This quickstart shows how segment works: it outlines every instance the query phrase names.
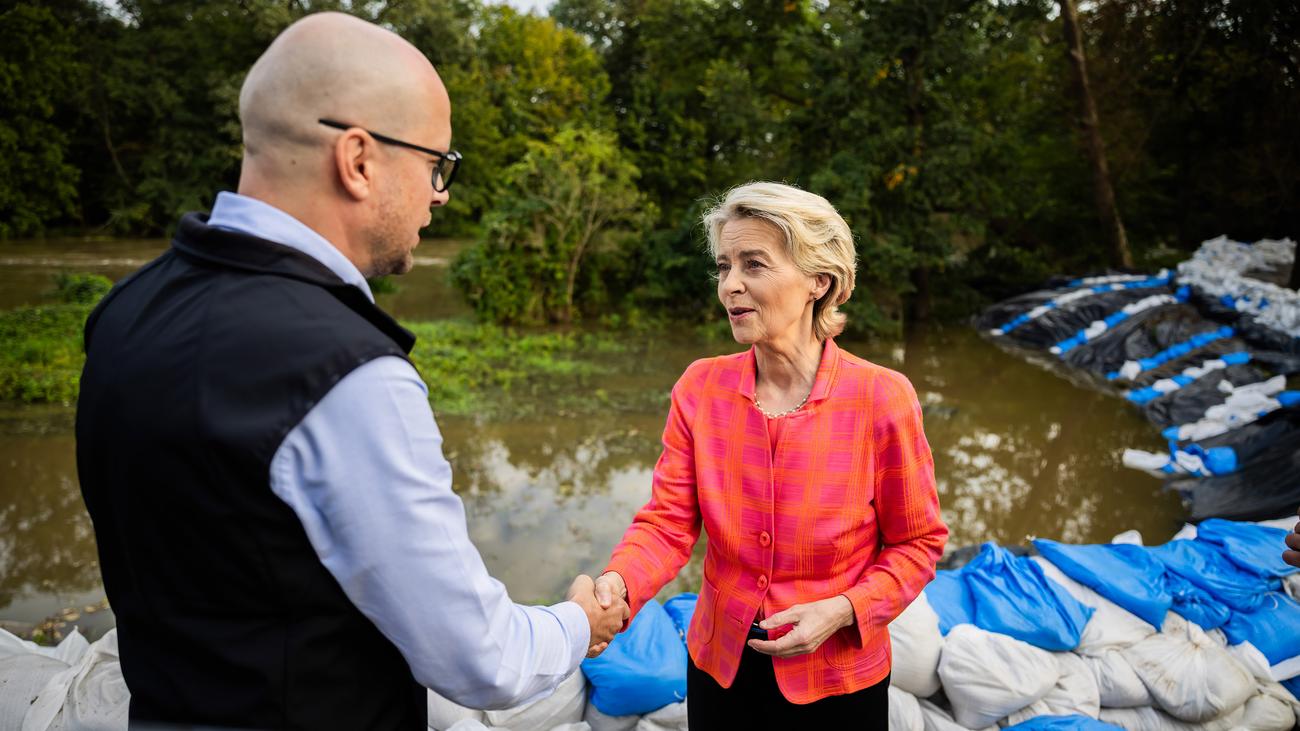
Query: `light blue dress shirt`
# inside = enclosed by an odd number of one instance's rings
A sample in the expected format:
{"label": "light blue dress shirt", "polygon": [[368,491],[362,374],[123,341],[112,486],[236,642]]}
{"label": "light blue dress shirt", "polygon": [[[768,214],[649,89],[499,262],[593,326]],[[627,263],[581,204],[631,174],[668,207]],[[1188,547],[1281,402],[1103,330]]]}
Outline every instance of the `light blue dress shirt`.
{"label": "light blue dress shirt", "polygon": [[[364,364],[339,381],[287,436],[271,460],[270,487],[298,516],[317,555],[353,603],[403,654],[419,683],[456,702],[475,708],[506,708],[547,694],[576,669],[587,651],[590,629],[584,610],[572,601],[541,608],[513,604],[503,584],[491,577],[468,535],[463,502],[451,491],[452,472],[441,451],[442,438],[429,405],[427,388],[410,362],[387,355]],[[339,250],[305,224],[265,202],[222,191],[209,218],[208,225],[273,240],[309,255],[374,300],[363,275]]]}

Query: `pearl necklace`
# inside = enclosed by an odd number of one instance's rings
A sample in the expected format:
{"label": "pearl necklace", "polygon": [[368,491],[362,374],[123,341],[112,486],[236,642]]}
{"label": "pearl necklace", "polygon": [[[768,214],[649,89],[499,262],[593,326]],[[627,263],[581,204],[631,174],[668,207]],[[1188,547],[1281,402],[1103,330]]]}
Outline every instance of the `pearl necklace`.
{"label": "pearl necklace", "polygon": [[777,413],[770,413],[763,408],[759,399],[755,395],[754,402],[755,407],[766,417],[770,419],[782,417],[800,410],[807,402],[811,395],[811,389],[808,394],[796,405],[788,410]]}

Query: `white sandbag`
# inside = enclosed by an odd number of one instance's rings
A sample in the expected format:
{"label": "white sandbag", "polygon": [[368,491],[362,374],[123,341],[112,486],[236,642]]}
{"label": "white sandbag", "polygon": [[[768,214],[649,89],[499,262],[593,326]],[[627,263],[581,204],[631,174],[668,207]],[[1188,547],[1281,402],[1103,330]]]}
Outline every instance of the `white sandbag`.
{"label": "white sandbag", "polygon": [[954,627],[947,636],[939,667],[939,673],[945,693],[952,705],[954,718],[960,724],[969,728],[984,728],[1038,700],[1053,688],[1059,676],[1058,664],[1051,653],[1009,636],[988,632],[972,625],[964,624]]}
{"label": "white sandbag", "polygon": [[586,679],[582,672],[576,671],[559,684],[553,693],[547,696],[511,709],[486,711],[486,724],[519,730],[532,729],[549,729],[558,726],[582,721],[586,702]]}
{"label": "white sandbag", "polygon": [[888,627],[892,648],[893,661],[890,685],[920,698],[929,697],[938,691],[940,687],[938,668],[944,642],[943,636],[939,630],[939,619],[923,591]]}
{"label": "white sandbag", "polygon": [[1128,731],[1227,731],[1240,729],[1244,714],[1244,705],[1219,718],[1202,723],[1191,723],[1179,720],[1157,709],[1149,707],[1115,709],[1103,708],[1099,715],[1101,721],[1124,728]]}
{"label": "white sandbag", "polygon": [[925,731],[925,723],[918,700],[915,696],[901,689],[891,685],[888,690],[888,711],[889,715],[888,724],[889,731]]}
{"label": "white sandbag", "polygon": [[26,712],[48,682],[68,667],[65,663],[41,653],[19,650],[0,657],[0,731],[21,731]]}
{"label": "white sandbag", "polygon": [[486,722],[486,715],[484,711],[465,707],[438,694],[432,690],[427,690],[427,723],[429,728],[435,731],[447,731],[460,721],[470,719],[482,722]]}
{"label": "white sandbag", "polygon": [[1300,600],[1300,573],[1293,573],[1283,578],[1282,582],[1285,593],[1293,599]]}
{"label": "white sandbag", "polygon": [[[966,728],[957,723],[948,712],[930,701],[919,698],[918,703],[923,719],[924,731],[970,731]],[[998,728],[995,724],[980,731],[994,731]]]}
{"label": "white sandbag", "polygon": [[1050,706],[1041,700],[1030,705],[1011,714],[998,722],[998,727],[1005,728],[1019,724],[1039,716],[1054,715]]}
{"label": "white sandbag", "polygon": [[641,718],[641,715],[634,714],[619,716],[609,716],[600,711],[589,699],[585,707],[583,720],[588,723],[593,731],[631,731],[636,728]]}
{"label": "white sandbag", "polygon": [[1071,715],[1078,714],[1096,718],[1100,708],[1100,695],[1099,686],[1089,665],[1079,656],[1070,652],[1052,653],[1056,660],[1060,674],[1053,688],[1042,697],[1039,702],[1046,704],[1051,715]]}
{"label": "white sandbag", "polygon": [[[1242,706],[1255,691],[1255,682],[1251,674],[1224,649],[1218,646],[1195,624],[1183,621],[1184,630],[1157,634],[1121,651],[1150,692],[1159,707],[1180,720],[1196,722],[1208,721]],[[1179,623],[1167,620],[1166,627],[1177,629]]]}
{"label": "white sandbag", "polygon": [[1113,649],[1095,656],[1084,656],[1083,660],[1088,664],[1098,685],[1100,707],[1121,708],[1152,706],[1155,701],[1128,661],[1119,651]]}
{"label": "white sandbag", "polygon": [[688,725],[687,700],[666,705],[659,709],[640,717],[635,726],[636,731],[687,731]]}
{"label": "white sandbag", "polygon": [[1175,535],[1170,538],[1170,542],[1184,539],[1188,540],[1195,539],[1198,534],[1198,529],[1195,524],[1185,523]]}
{"label": "white sandbag", "polygon": [[1043,556],[1035,556],[1030,559],[1036,562],[1047,577],[1061,585],[1076,600],[1095,610],[1085,626],[1076,650],[1081,655],[1099,655],[1109,650],[1127,647],[1156,633],[1155,628],[1132,613],[1086,586],[1071,579]]}
{"label": "white sandbag", "polygon": [[24,721],[24,731],[123,731],[127,729],[130,695],[122,673],[118,654],[117,631],[115,627],[93,644],[88,644],[79,654],[77,662],[67,670],[49,681],[29,710]]}
{"label": "white sandbag", "polygon": [[1297,719],[1292,707],[1284,701],[1264,693],[1260,693],[1247,700],[1241,726],[1252,731],[1289,731],[1296,725]]}
{"label": "white sandbag", "polygon": [[1112,544],[1128,544],[1141,546],[1144,545],[1142,533],[1135,529],[1131,529],[1120,533],[1113,537],[1110,542]]}
{"label": "white sandbag", "polygon": [[458,722],[446,731],[514,731],[510,729],[503,729],[496,727],[490,727],[486,725],[481,721],[471,718],[466,718]]}
{"label": "white sandbag", "polygon": [[1231,645],[1226,648],[1236,661],[1244,667],[1259,682],[1268,682],[1273,680],[1269,670],[1270,666],[1266,657],[1251,642],[1244,642],[1237,645]]}
{"label": "white sandbag", "polygon": [[579,721],[579,722],[564,724],[550,729],[550,731],[591,731],[590,727],[585,721]]}

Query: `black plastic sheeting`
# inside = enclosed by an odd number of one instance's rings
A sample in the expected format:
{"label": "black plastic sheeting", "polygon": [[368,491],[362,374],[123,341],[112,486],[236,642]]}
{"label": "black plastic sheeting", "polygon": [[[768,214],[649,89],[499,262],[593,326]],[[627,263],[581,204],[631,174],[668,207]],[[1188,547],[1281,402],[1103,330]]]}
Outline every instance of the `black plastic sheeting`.
{"label": "black plastic sheeting", "polygon": [[[1260,325],[1248,314],[1240,313],[1218,299],[1192,291],[1186,302],[1161,305],[1126,318],[1092,340],[1055,357],[1048,349],[1129,304],[1154,295],[1176,293],[1174,286],[1139,288],[1093,294],[1054,308],[1004,334],[989,334],[1025,312],[1073,291],[1064,277],[1051,280],[1049,289],[1028,293],[993,305],[977,318],[976,328],[999,345],[1044,352],[1049,360],[1059,362],[1068,374],[1088,375],[1088,380],[1118,394],[1179,375],[1186,369],[1232,352],[1249,352],[1252,360],[1207,373],[1191,383],[1140,405],[1140,410],[1158,428],[1195,422],[1210,408],[1225,401],[1228,394],[1218,387],[1224,381],[1237,387],[1266,380],[1271,376],[1300,374],[1300,340]],[[1259,520],[1294,515],[1300,503],[1300,405],[1276,410],[1247,425],[1193,444],[1203,448],[1232,447],[1239,469],[1229,474],[1208,477],[1178,476],[1165,483],[1185,496],[1193,521],[1214,517],[1242,520]],[[1129,378],[1106,378],[1128,362],[1150,358],[1197,335],[1219,330],[1226,323],[1234,332]],[[955,554],[947,559],[959,565],[971,557]]]}

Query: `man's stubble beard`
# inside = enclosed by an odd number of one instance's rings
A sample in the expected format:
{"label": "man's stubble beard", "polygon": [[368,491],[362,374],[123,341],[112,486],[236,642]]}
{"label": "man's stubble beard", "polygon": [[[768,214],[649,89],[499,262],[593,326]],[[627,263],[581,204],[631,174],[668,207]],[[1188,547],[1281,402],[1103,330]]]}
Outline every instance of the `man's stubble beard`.
{"label": "man's stubble beard", "polygon": [[401,275],[409,272],[413,266],[413,258],[412,247],[405,244],[407,235],[403,229],[402,219],[391,200],[387,200],[381,204],[378,219],[365,235],[371,254],[371,276]]}

